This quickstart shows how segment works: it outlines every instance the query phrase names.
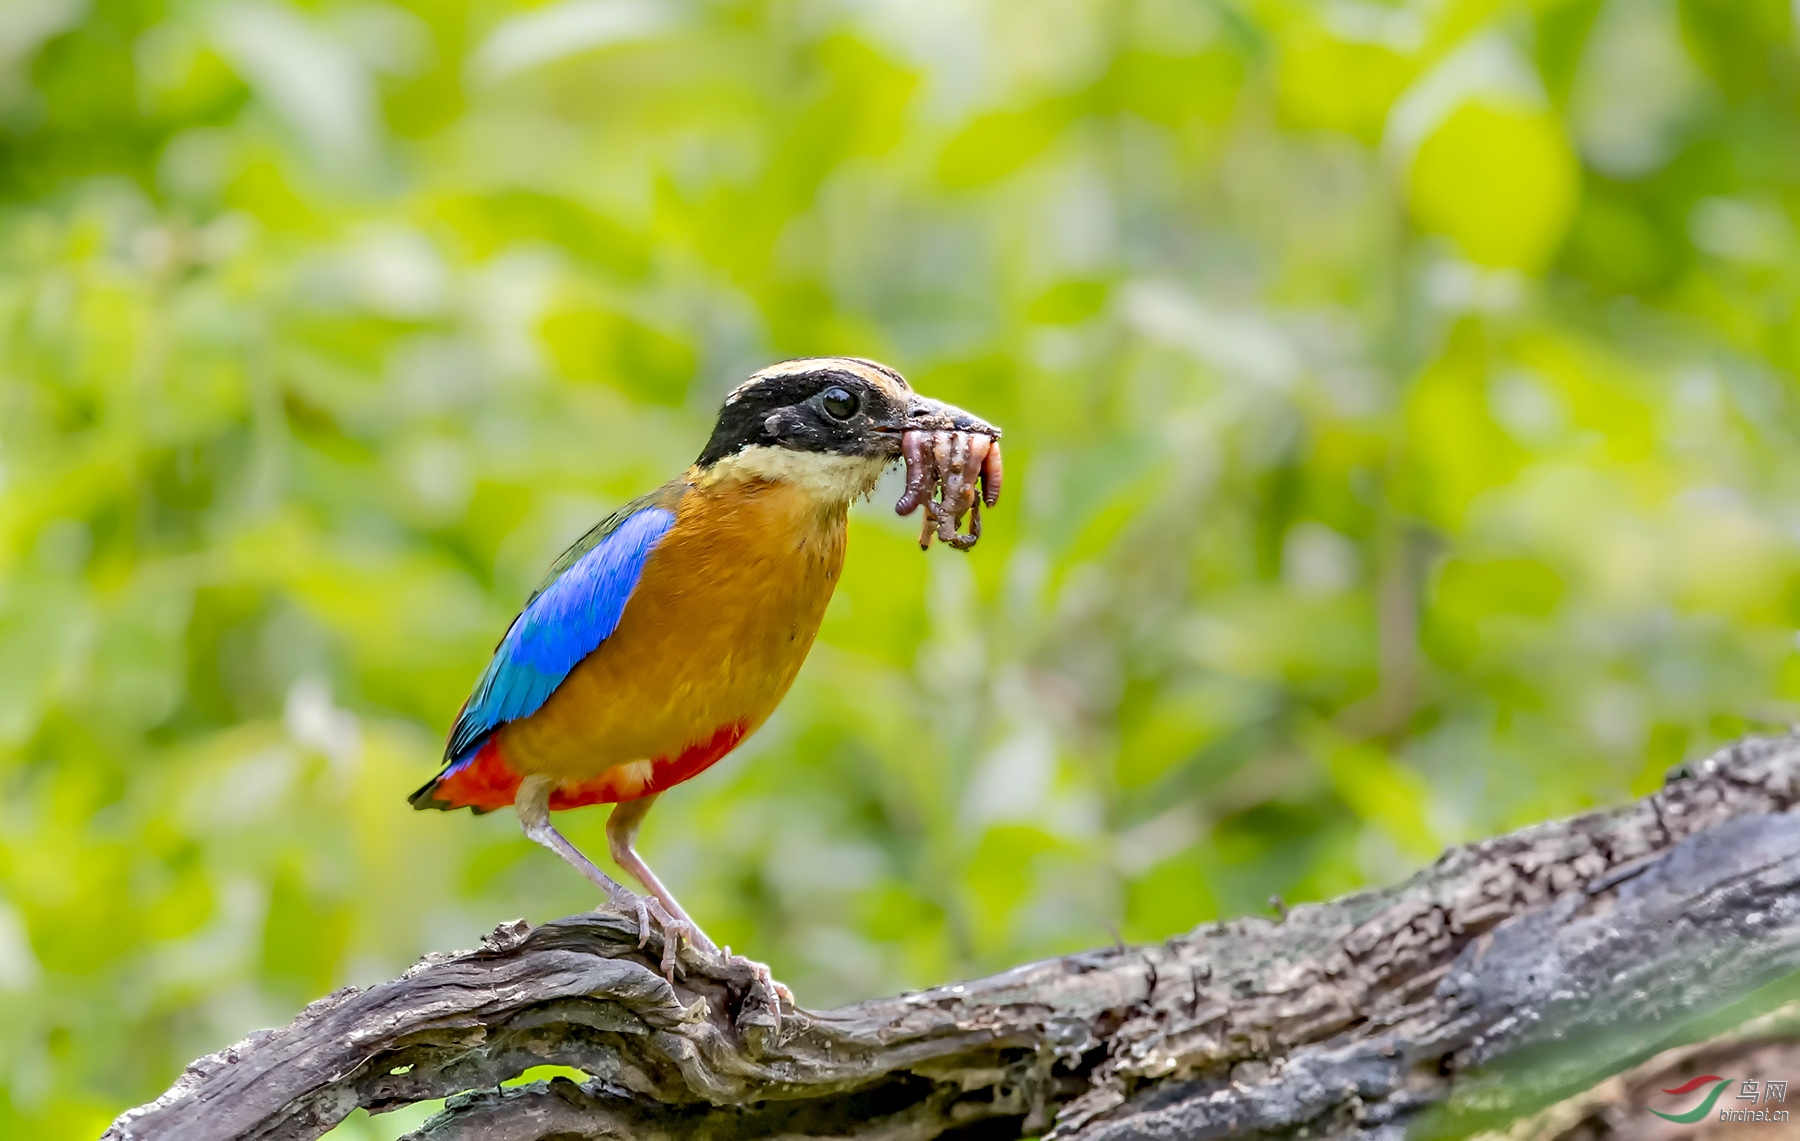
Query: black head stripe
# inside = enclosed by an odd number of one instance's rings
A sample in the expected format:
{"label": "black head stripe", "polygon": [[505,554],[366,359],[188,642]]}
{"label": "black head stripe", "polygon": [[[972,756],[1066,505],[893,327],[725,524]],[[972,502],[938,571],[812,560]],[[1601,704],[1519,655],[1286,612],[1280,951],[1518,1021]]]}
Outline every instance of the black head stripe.
{"label": "black head stripe", "polygon": [[820,450],[849,444],[849,440],[830,440],[831,433],[801,433],[795,438],[783,438],[780,428],[798,421],[794,410],[831,386],[841,387],[857,395],[862,408],[874,416],[885,412],[892,401],[882,385],[846,365],[860,365],[874,371],[902,390],[907,389],[905,379],[888,367],[858,358],[821,358],[814,362],[793,362],[815,367],[775,366],[744,383],[727,397],[711,438],[696,463],[705,467],[754,445],[780,443]]}

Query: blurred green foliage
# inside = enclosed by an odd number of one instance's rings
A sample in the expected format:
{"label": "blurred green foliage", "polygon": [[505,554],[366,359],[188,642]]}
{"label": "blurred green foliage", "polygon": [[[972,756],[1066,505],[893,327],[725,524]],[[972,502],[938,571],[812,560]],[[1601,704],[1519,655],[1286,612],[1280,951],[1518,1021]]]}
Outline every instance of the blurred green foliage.
{"label": "blurred green foliage", "polygon": [[[1793,8],[1781,0],[930,0],[551,0],[13,0],[0,25],[0,1135],[91,1138],[116,1111],[160,1092],[185,1063],[343,983],[370,983],[520,913],[537,922],[593,904],[586,884],[519,836],[512,818],[411,812],[403,797],[433,772],[443,732],[506,621],[556,552],[610,507],[674,474],[698,451],[723,390],[772,358],[840,352],[877,357],[1007,427],[1010,493],[973,554],[918,553],[889,486],[855,516],[850,565],[809,666],[777,718],[726,763],[666,796],[646,827],[649,855],[714,935],[767,961],[815,1007],[1246,912],[1396,878],[1448,844],[1649,789],[1668,765],[1800,704],[1799,118]],[[565,820],[588,851],[604,852],[598,810]],[[356,1120],[342,1136],[392,1136],[395,1123]]]}

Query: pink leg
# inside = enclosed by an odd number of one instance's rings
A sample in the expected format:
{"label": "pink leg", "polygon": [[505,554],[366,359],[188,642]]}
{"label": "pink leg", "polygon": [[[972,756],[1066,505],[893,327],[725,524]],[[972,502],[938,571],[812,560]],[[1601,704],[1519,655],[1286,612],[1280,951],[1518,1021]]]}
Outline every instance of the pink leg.
{"label": "pink leg", "polygon": [[706,954],[717,954],[717,947],[694,923],[672,894],[636,852],[634,846],[636,834],[647,811],[659,793],[637,799],[618,802],[609,817],[606,828],[612,859],[625,871],[640,882],[677,923],[687,925],[687,936],[696,949]]}
{"label": "pink leg", "polygon": [[[698,951],[708,955],[721,955],[720,950],[699,928],[635,850],[635,838],[646,813],[659,794],[653,794],[638,799],[619,802],[611,812],[606,828],[611,856],[620,867],[640,882],[683,929],[682,933]],[[728,947],[723,953],[724,959],[747,966],[755,977],[761,996],[775,1017],[778,1031],[782,999],[792,1005],[792,996],[785,986],[776,981],[766,965],[731,953]],[[671,941],[665,936],[665,947]]]}
{"label": "pink leg", "polygon": [[524,832],[529,838],[552,850],[603,892],[612,906],[625,911],[633,910],[635,894],[608,876],[588,859],[550,823],[548,812],[548,799],[552,784],[545,776],[534,775],[524,777],[516,794],[514,806]]}
{"label": "pink leg", "polygon": [[684,916],[678,919],[667,913],[658,899],[648,899],[632,892],[607,875],[590,861],[550,823],[547,804],[553,782],[540,774],[525,777],[515,797],[515,809],[525,835],[556,853],[604,893],[607,907],[616,913],[632,916],[637,923],[640,948],[647,943],[652,917],[664,930],[663,974],[673,983],[678,973],[679,939],[700,934]]}

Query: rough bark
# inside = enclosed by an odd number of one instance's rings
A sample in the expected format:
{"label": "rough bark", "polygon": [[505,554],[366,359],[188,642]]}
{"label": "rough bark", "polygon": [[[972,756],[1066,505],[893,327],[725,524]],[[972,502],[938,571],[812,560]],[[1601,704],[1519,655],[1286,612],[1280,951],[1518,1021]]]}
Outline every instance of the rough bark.
{"label": "rough bark", "polygon": [[[1638,802],[1455,849],[1403,884],[1265,918],[1210,924],[1160,945],[1106,949],[1028,965],[986,979],[781,1019],[747,1000],[748,973],[694,960],[675,987],[655,973],[656,939],[641,953],[628,921],[597,915],[501,927],[473,952],[428,957],[395,981],[318,1000],[286,1028],[258,1033],[191,1066],[163,1098],[122,1115],[106,1139],[315,1138],[359,1105],[377,1111],[448,1096],[447,1106],[414,1136],[432,1141],[823,1137],[913,1139],[1050,1135],[1072,1141],[1233,1136],[1396,1137],[1414,1125],[1462,1135],[1537,1112],[1727,1020],[1785,1002],[1800,954],[1800,738],[1747,740],[1674,774],[1662,790]],[[573,1066],[591,1077],[498,1089],[498,1083],[545,1062]]]}

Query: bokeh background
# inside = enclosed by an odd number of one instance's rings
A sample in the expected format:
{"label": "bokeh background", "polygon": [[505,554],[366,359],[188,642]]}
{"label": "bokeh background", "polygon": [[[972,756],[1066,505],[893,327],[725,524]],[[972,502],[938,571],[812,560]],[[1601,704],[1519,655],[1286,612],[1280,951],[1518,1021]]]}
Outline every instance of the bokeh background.
{"label": "bokeh background", "polygon": [[[12,0],[0,9],[0,1136],[81,1139],[166,1086],[184,1064],[342,984],[369,984],[519,914],[538,922],[592,905],[588,887],[499,815],[413,813],[403,798],[434,771],[444,730],[507,621],[556,553],[611,507],[675,474],[697,453],[724,390],[769,360],[830,352],[874,356],[1007,428],[1008,496],[975,552],[918,551],[887,487],[855,514],[849,567],[807,668],[778,716],[730,760],[665,796],[646,826],[647,853],[706,926],[822,1006],[1056,954],[1395,880],[1451,844],[1646,791],[1672,763],[1800,709],[1800,322],[1800,61],[1787,0],[788,0]],[[395,1137],[417,1115],[348,1121],[337,1138]],[[603,810],[564,818],[575,840],[601,853]]]}

